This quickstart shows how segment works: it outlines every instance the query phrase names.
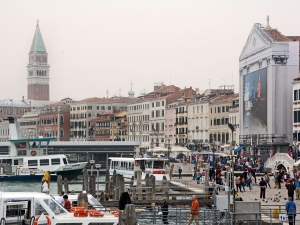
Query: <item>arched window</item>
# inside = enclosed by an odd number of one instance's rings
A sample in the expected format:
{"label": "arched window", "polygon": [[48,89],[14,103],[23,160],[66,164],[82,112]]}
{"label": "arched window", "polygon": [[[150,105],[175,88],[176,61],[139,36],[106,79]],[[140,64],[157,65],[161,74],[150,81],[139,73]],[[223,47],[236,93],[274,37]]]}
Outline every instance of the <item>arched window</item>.
{"label": "arched window", "polygon": [[41,75],[44,76],[44,71],[41,71]]}
{"label": "arched window", "polygon": [[39,75],[41,75],[41,71],[39,71]]}
{"label": "arched window", "polygon": [[60,116],[60,124],[63,124],[64,122],[64,117],[62,116]]}
{"label": "arched window", "polygon": [[10,109],[6,109],[6,114],[10,114]]}
{"label": "arched window", "polygon": [[47,71],[45,71],[45,76],[47,76]]}
{"label": "arched window", "polygon": [[36,72],[36,75],[38,75],[38,69]]}
{"label": "arched window", "polygon": [[64,131],[62,130],[60,130],[60,137],[63,138],[64,136]]}

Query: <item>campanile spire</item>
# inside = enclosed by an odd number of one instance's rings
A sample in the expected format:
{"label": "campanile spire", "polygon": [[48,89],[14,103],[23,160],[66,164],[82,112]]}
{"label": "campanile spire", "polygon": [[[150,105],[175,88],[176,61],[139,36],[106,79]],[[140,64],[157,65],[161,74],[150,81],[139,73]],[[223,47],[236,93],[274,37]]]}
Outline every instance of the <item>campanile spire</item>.
{"label": "campanile spire", "polygon": [[29,61],[27,66],[28,76],[27,74],[28,86],[28,99],[35,100],[49,100],[49,72],[48,55],[41,33],[39,26],[39,20],[37,20],[36,28],[30,50],[29,55]]}

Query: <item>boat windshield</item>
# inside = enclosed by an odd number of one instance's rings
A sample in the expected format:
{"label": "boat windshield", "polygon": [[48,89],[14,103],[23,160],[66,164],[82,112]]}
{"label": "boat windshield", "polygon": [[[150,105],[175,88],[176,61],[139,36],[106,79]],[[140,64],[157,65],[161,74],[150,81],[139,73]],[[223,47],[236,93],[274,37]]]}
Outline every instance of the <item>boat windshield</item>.
{"label": "boat windshield", "polygon": [[153,169],[164,169],[164,161],[153,161]]}
{"label": "boat windshield", "polygon": [[[43,201],[48,207],[54,214],[66,214],[67,212],[62,206],[58,204],[55,200],[51,199],[43,199]],[[49,214],[47,210],[38,202],[37,202],[35,206],[35,214],[37,215],[41,215],[42,212],[44,215],[48,215]]]}

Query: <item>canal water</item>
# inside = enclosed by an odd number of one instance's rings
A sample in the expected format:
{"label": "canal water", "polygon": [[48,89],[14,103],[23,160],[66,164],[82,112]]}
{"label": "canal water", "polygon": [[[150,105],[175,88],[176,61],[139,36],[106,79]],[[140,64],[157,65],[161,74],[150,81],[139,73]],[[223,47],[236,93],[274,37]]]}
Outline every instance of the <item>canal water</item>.
{"label": "canal water", "polygon": [[[41,192],[41,182],[24,182],[14,181],[12,182],[0,182],[0,191],[7,192]],[[76,182],[76,184],[69,184],[69,191],[82,191],[82,178],[80,177],[76,179],[69,180],[69,183]],[[58,194],[57,189],[57,182],[53,180],[50,184],[50,194]],[[103,184],[99,184],[99,191],[104,190],[105,186]],[[105,178],[105,176],[99,176],[99,180],[100,182],[104,182]],[[96,187],[97,189],[97,184]],[[63,189],[64,191],[64,186]]]}

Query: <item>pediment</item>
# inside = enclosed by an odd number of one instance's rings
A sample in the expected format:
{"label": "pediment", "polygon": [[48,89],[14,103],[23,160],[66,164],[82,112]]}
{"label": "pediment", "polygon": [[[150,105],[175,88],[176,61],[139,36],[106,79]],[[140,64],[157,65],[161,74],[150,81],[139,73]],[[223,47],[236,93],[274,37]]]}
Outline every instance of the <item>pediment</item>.
{"label": "pediment", "polygon": [[249,35],[246,43],[240,56],[240,60],[258,51],[270,46],[272,44],[271,40],[268,36],[266,32],[255,24],[252,29],[250,34]]}

